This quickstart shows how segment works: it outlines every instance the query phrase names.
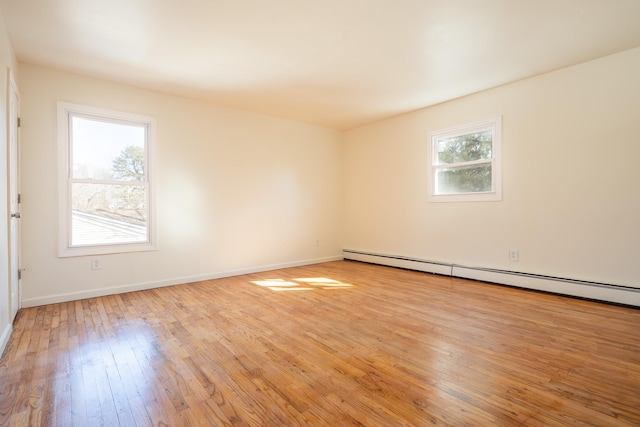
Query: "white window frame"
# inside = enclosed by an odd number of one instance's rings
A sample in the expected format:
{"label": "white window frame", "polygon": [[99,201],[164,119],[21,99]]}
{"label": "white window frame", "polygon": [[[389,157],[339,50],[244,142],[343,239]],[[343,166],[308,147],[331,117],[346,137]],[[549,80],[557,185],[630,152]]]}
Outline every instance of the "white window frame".
{"label": "white window frame", "polygon": [[[428,148],[428,202],[466,202],[489,201],[502,201],[502,193],[501,152],[502,138],[501,131],[503,119],[499,116],[494,118],[484,120],[473,123],[430,132]],[[491,191],[485,192],[454,193],[448,194],[436,194],[436,176],[438,169],[475,163],[470,162],[451,164],[438,164],[437,155],[437,140],[451,138],[474,133],[492,130],[492,158],[485,162],[491,164],[492,172],[492,185]],[[486,161],[475,161],[480,164]]]}
{"label": "white window frame", "polygon": [[[58,256],[67,257],[148,251],[156,250],[156,237],[155,226],[156,222],[155,201],[153,180],[156,131],[156,121],[153,117],[64,102],[57,103],[58,134],[58,201],[59,245]],[[71,246],[71,223],[72,219],[71,204],[71,191],[72,175],[70,129],[72,115],[92,116],[99,120],[116,123],[132,123],[146,126],[145,152],[146,156],[146,168],[145,173],[148,196],[148,216],[147,223],[148,241],[136,243],[123,243],[77,246]]]}

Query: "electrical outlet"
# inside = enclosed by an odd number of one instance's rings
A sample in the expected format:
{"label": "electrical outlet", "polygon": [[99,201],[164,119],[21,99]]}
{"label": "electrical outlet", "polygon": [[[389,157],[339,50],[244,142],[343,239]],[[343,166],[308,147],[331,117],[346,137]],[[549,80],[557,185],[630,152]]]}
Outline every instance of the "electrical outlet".
{"label": "electrical outlet", "polygon": [[91,258],[91,269],[93,270],[97,270],[101,269],[101,259],[99,258]]}
{"label": "electrical outlet", "polygon": [[319,247],[320,245],[320,240],[318,240],[320,239],[316,240],[316,247]]}
{"label": "electrical outlet", "polygon": [[509,249],[509,260],[515,262],[519,261],[519,250],[517,249]]}

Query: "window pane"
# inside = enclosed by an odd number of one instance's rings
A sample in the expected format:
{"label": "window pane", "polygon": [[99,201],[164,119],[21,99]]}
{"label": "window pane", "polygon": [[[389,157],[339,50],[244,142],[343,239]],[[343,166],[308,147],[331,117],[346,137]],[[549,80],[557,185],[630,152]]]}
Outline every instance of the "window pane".
{"label": "window pane", "polygon": [[72,126],[71,150],[72,154],[72,177],[78,179],[145,181],[145,152],[146,126],[141,124],[127,124],[102,121],[79,116],[71,116]]}
{"label": "window pane", "polygon": [[436,172],[436,183],[435,194],[439,195],[444,194],[469,193],[478,192],[488,192],[492,191],[492,169],[490,163],[468,166],[464,166],[452,168],[439,168]]}
{"label": "window pane", "polygon": [[437,151],[437,164],[444,164],[473,161],[492,158],[492,130],[468,134],[444,139],[440,139],[436,141]]}
{"label": "window pane", "polygon": [[72,183],[72,200],[71,246],[79,246],[101,244],[136,243],[148,241],[147,223],[148,216],[147,191],[146,185],[116,185]]}

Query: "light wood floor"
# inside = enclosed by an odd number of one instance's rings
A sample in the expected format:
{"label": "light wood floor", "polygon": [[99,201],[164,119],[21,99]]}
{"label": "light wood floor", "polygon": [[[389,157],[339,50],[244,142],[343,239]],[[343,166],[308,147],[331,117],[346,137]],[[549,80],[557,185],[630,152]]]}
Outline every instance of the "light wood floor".
{"label": "light wood floor", "polygon": [[640,310],[354,262],[343,261],[25,309],[19,313],[12,336],[0,364],[0,425],[115,426],[287,426],[422,426],[429,425],[478,426],[563,426],[568,425],[640,426]]}

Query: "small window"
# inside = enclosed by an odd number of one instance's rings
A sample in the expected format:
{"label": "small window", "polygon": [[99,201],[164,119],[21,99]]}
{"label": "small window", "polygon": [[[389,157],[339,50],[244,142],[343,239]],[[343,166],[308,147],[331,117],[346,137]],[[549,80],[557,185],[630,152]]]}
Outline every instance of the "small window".
{"label": "small window", "polygon": [[59,129],[60,197],[59,204],[60,256],[86,255],[154,250],[154,224],[151,170],[152,165],[151,158],[155,122],[153,118],[64,103],[59,103],[58,110]]}
{"label": "small window", "polygon": [[496,201],[501,200],[501,181],[500,158],[501,130],[501,117],[494,119],[463,126],[432,132],[430,136],[429,153],[430,170],[429,195],[429,201],[440,202],[471,201]]}

